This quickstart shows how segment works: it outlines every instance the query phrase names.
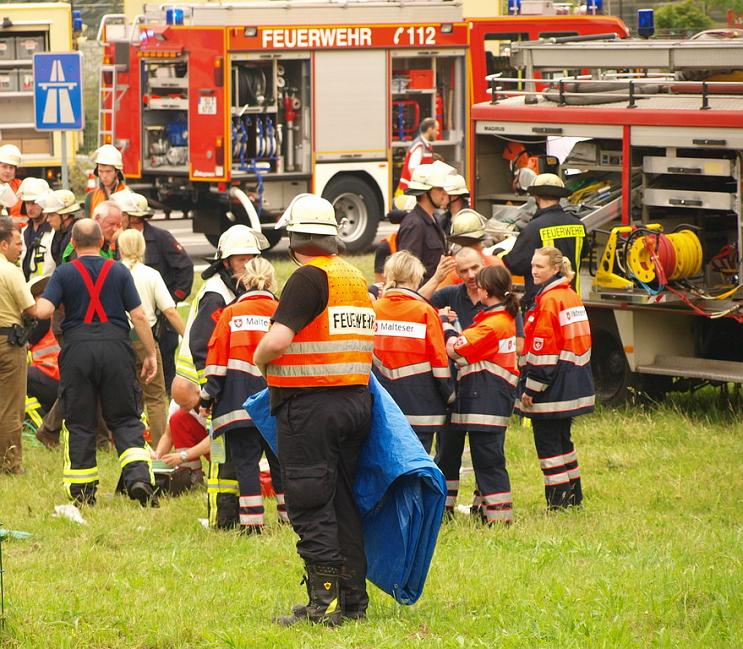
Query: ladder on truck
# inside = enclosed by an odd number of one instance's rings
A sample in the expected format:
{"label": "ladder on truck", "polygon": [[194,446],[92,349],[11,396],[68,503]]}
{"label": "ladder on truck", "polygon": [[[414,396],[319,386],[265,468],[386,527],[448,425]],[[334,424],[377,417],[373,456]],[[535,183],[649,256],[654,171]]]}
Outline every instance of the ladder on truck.
{"label": "ladder on truck", "polygon": [[[115,144],[116,120],[116,115],[121,98],[128,89],[128,84],[119,84],[117,80],[117,71],[122,70],[127,66],[104,61],[100,68],[98,104],[98,147],[104,144]],[[124,14],[107,14],[102,18],[99,28],[97,39],[101,44],[112,41],[128,42],[130,35],[133,31]]]}

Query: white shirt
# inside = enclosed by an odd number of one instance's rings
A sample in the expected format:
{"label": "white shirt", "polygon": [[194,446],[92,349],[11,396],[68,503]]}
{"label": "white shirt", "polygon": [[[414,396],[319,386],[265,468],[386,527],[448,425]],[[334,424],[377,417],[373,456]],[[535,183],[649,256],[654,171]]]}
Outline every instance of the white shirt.
{"label": "white shirt", "polygon": [[141,263],[137,263],[130,270],[150,327],[154,326],[157,320],[156,310],[163,312],[169,308],[174,308],[176,305],[168,290],[162,277],[158,271]]}

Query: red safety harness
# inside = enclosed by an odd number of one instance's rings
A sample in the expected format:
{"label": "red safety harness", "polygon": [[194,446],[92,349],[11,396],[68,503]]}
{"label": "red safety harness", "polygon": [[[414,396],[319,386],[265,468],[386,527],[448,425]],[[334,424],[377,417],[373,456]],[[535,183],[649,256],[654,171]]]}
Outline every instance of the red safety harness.
{"label": "red safety harness", "polygon": [[113,265],[114,261],[109,259],[104,262],[94,286],[92,279],[88,270],[80,260],[76,259],[71,262],[83,279],[90,301],[83,320],[85,324],[92,323],[94,315],[97,315],[100,322],[103,323],[109,322],[100,299],[101,290],[109,271]]}

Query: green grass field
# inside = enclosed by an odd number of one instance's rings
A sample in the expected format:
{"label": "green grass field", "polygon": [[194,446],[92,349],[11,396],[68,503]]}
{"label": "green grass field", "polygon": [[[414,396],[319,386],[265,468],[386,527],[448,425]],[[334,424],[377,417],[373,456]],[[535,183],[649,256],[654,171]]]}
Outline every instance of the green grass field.
{"label": "green grass field", "polygon": [[[234,647],[381,648],[404,647],[539,647],[563,649],[593,647],[743,647],[743,547],[740,458],[743,453],[743,426],[740,409],[720,402],[710,389],[694,395],[677,395],[659,408],[604,410],[577,420],[574,432],[587,500],[579,511],[546,514],[541,479],[530,431],[514,420],[506,436],[516,520],[511,528],[486,529],[462,514],[443,526],[424,594],[416,605],[404,608],[370,584],[370,619],[333,630],[302,624],[286,630],[271,623],[272,616],[285,612],[305,594],[292,530],[276,525],[274,502],[268,501],[268,531],[260,538],[206,530],[196,520],[206,516],[205,491],[162,501],[158,510],[145,510],[124,498],[112,495],[119,470],[114,453],[99,453],[102,480],[98,506],[83,511],[85,526],[51,516],[55,505],[66,502],[61,487],[62,454],[27,445],[24,451],[24,476],[0,476],[0,523],[7,528],[31,532],[32,538],[3,542],[6,618],[0,637],[1,647],[168,648]],[[468,504],[474,481],[466,472],[459,502]]]}

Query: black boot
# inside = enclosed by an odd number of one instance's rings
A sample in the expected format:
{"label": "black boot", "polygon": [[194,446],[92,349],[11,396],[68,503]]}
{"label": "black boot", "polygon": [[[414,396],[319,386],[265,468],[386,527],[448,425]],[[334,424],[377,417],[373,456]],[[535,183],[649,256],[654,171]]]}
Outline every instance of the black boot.
{"label": "black boot", "polygon": [[340,574],[340,568],[334,565],[320,564],[307,564],[308,574],[307,578],[309,597],[309,602],[306,607],[298,606],[293,607],[291,615],[277,618],[276,622],[283,626],[289,626],[301,621],[308,620],[313,623],[323,624],[327,626],[339,626],[342,622],[339,588]]}

